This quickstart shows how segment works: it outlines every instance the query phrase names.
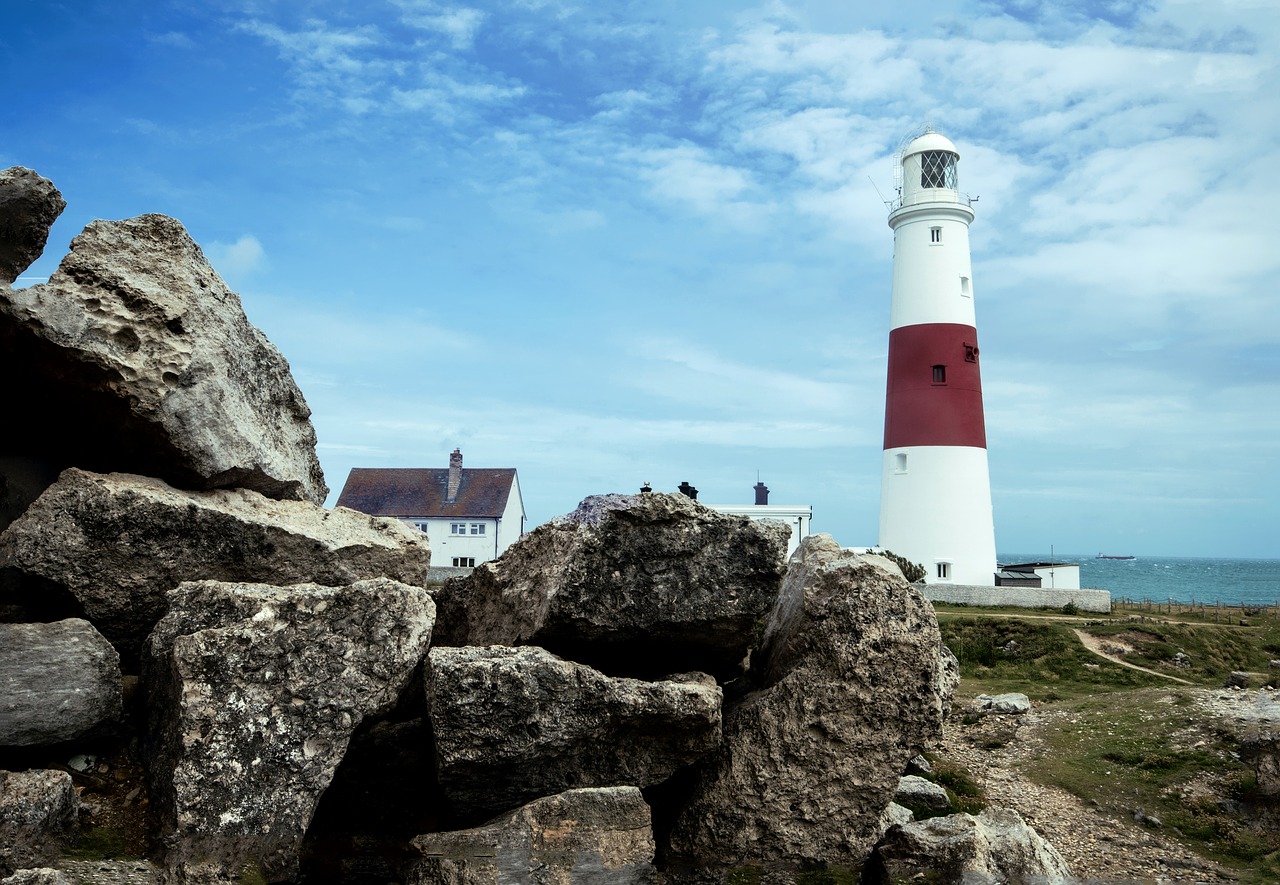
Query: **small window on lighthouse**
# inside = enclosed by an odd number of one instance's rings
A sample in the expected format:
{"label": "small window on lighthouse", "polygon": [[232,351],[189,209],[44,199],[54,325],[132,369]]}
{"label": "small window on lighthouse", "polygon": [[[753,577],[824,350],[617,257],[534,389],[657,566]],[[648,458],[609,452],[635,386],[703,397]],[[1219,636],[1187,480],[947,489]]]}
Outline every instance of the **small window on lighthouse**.
{"label": "small window on lighthouse", "polygon": [[970,284],[970,279],[966,276],[960,276],[961,294],[965,297],[971,297]]}
{"label": "small window on lighthouse", "polygon": [[897,474],[905,474],[907,471],[907,453],[895,453],[894,472]]}
{"label": "small window on lighthouse", "polygon": [[946,365],[934,365],[932,368],[932,379],[934,384],[946,384]]}
{"label": "small window on lighthouse", "polygon": [[941,227],[935,226],[930,228],[931,243],[941,243]]}
{"label": "small window on lighthouse", "polygon": [[949,580],[951,577],[951,563],[938,561],[936,564],[936,575],[938,579],[945,580]]}

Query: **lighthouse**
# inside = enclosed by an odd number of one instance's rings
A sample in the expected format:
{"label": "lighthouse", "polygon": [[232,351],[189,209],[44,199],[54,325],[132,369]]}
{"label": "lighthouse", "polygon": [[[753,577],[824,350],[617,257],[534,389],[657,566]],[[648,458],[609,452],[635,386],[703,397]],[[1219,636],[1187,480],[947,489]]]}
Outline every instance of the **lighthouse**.
{"label": "lighthouse", "polygon": [[899,159],[900,187],[887,220],[894,233],[893,275],[884,437],[879,542],[882,547],[924,566],[928,582],[993,586],[996,558],[968,227],[975,217],[969,198],[958,190],[958,153],[951,140],[928,129],[905,146]]}

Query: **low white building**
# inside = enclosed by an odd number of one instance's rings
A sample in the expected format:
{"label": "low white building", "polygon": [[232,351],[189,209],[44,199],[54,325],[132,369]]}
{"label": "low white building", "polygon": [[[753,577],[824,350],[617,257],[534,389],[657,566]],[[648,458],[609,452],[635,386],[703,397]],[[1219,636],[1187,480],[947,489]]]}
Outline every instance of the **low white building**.
{"label": "low white building", "polygon": [[1000,565],[996,577],[996,586],[1019,587],[1038,587],[1043,589],[1080,590],[1080,568],[1079,564],[1042,561]]}
{"label": "low white building", "polygon": [[[761,482],[757,482],[754,488],[756,504],[752,505],[707,504],[712,509],[728,515],[745,516],[753,520],[777,520],[785,523],[792,529],[786,554],[788,559],[799,545],[802,539],[810,535],[813,509],[811,505],[785,504],[768,504],[769,489]],[[685,491],[686,483],[681,486],[681,492]],[[696,488],[693,495],[696,499]]]}
{"label": "low white building", "polygon": [[526,518],[517,473],[515,468],[463,468],[461,450],[453,450],[448,468],[352,468],[336,504],[369,514],[397,518],[427,534],[434,566],[471,567],[497,558],[523,534]]}

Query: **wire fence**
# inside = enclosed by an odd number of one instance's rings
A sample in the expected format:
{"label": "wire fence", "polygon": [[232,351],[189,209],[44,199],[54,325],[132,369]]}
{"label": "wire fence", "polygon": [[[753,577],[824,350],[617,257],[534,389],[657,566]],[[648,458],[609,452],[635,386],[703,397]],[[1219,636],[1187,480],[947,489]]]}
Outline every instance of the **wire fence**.
{"label": "wire fence", "polygon": [[1149,614],[1162,614],[1184,616],[1196,616],[1214,623],[1237,623],[1251,619],[1280,622],[1280,599],[1268,604],[1223,602],[1219,599],[1180,601],[1169,598],[1162,600],[1148,598],[1112,597],[1112,613],[1131,612]]}

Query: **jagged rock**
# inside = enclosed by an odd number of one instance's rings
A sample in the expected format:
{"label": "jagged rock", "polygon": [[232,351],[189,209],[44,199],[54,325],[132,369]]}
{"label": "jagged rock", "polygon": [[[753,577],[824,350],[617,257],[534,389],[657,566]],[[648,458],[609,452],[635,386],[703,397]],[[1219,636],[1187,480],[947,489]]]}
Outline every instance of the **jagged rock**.
{"label": "jagged rock", "polygon": [[562,885],[649,885],[657,880],[653,866],[654,848],[649,808],[636,787],[608,787],[570,790],[535,801],[475,829],[422,835],[412,840],[411,848],[423,858],[411,863],[405,877],[406,885],[497,885],[501,883],[556,883]]}
{"label": "jagged rock", "polygon": [[0,879],[0,885],[75,885],[72,879],[60,870],[53,868],[43,867],[35,869],[24,869],[16,871],[13,875],[6,878]]}
{"label": "jagged rock", "polygon": [[651,786],[715,748],[720,740],[722,691],[718,686],[697,682],[649,682],[626,678],[610,678],[582,664],[565,661],[538,647],[497,647],[432,648],[427,683],[428,707],[436,741],[438,779],[446,795],[463,819],[514,807],[535,798],[573,788],[618,785]]}
{"label": "jagged rock", "polygon": [[0,172],[0,287],[10,284],[41,255],[46,244],[50,229],[67,204],[61,194],[51,182],[30,169],[14,166]]}
{"label": "jagged rock", "polygon": [[94,221],[72,242],[70,252],[47,283],[17,290],[0,287],[0,373],[24,382],[5,388],[6,433],[0,454],[35,456],[56,467],[77,466],[102,472],[117,470],[160,476],[178,486],[194,488],[245,487],[272,497],[322,502],[327,494],[308,408],[280,352],[246,319],[238,296],[228,289],[179,222],[163,215],[146,215],[122,221]]}
{"label": "jagged rock", "polygon": [[0,770],[0,876],[7,875],[19,869],[42,866],[58,858],[75,834],[80,803],[71,776],[65,772],[53,770],[35,770],[12,772]]}
{"label": "jagged rock", "polygon": [[165,608],[166,594],[184,580],[240,581],[281,585],[309,582],[338,587],[363,578],[384,577],[421,586],[431,559],[426,537],[395,520],[372,517],[344,508],[328,510],[305,501],[276,501],[249,490],[180,491],[156,479],[127,474],[99,475],[73,468],[68,470],[16,521],[0,535],[0,565],[40,579],[35,594],[49,581],[70,591],[81,604],[88,619],[118,648],[130,666],[138,659],[143,643]]}
{"label": "jagged rock", "polygon": [[909,762],[906,770],[908,774],[919,775],[927,774],[932,772],[932,766],[928,759],[921,754],[912,758]]}
{"label": "jagged rock", "polygon": [[891,828],[876,848],[863,881],[870,884],[905,882],[917,877],[941,885],[979,885],[1011,882],[1051,884],[1069,882],[1070,873],[1060,854],[1011,809],[989,808],[976,817],[966,814],[938,817]]}
{"label": "jagged rock", "polygon": [[1245,671],[1231,671],[1225,681],[1223,687],[1227,688],[1246,689],[1250,687],[1251,674]]}
{"label": "jagged rock", "polygon": [[678,768],[704,755],[719,742],[722,692],[709,675],[700,673],[680,674],[658,682],[608,677],[585,665],[565,661],[538,647],[433,648],[427,683],[428,704],[435,733],[440,782],[465,813],[511,807],[532,798],[572,787],[629,784],[645,786],[662,781]]}
{"label": "jagged rock", "polygon": [[761,619],[776,599],[789,529],[781,523],[761,523],[718,513],[683,495],[653,494],[590,496],[572,513],[534,530],[508,549],[500,559],[480,565],[468,576],[450,581],[437,596],[441,626],[436,645],[535,645],[613,673],[651,677],[678,670],[704,670],[724,677],[737,674]]}
{"label": "jagged rock", "polygon": [[952,651],[945,644],[940,647],[939,694],[942,700],[942,707],[944,716],[949,715],[952,709],[955,692],[961,683],[960,667],[958,659]]}
{"label": "jagged rock", "polygon": [[392,708],[426,651],[434,619],[434,606],[425,590],[378,578],[335,589],[312,584],[283,587],[203,581],[182,584],[169,596],[169,609],[149,639],[143,679],[148,689],[151,793],[165,845],[167,865],[186,876],[232,874],[254,865],[272,882],[295,873],[298,847],[321,794],[327,787],[354,731],[364,717]]}
{"label": "jagged rock", "polygon": [[918,814],[933,812],[945,812],[951,809],[951,802],[944,787],[913,774],[901,777],[893,798],[893,802]]}
{"label": "jagged rock", "polygon": [[895,570],[891,572],[857,554],[843,550],[826,534],[806,539],[792,557],[777,605],[769,617],[763,647],[751,669],[762,686],[726,714],[723,748],[710,757],[687,805],[678,813],[669,846],[671,856],[687,866],[710,868],[757,862],[761,857],[791,869],[820,864],[859,867],[881,830],[881,819],[909,759],[940,737],[942,718],[940,687],[940,633],[931,605]]}
{"label": "jagged rock", "polygon": [[1006,693],[995,696],[981,694],[975,698],[971,707],[974,712],[982,712],[1007,715],[1020,715],[1030,712],[1031,708],[1030,699],[1023,693]]}
{"label": "jagged rock", "polygon": [[120,718],[122,710],[122,686],[118,654],[87,620],[69,619],[53,623],[0,624],[0,747],[34,746],[61,743],[97,736],[109,730]]}

